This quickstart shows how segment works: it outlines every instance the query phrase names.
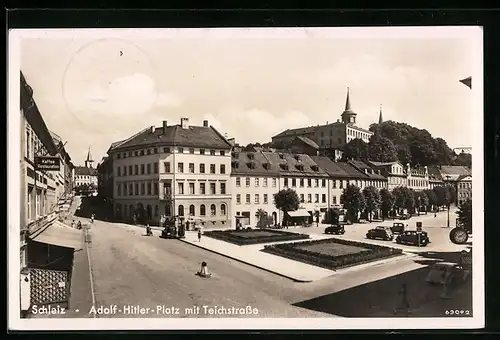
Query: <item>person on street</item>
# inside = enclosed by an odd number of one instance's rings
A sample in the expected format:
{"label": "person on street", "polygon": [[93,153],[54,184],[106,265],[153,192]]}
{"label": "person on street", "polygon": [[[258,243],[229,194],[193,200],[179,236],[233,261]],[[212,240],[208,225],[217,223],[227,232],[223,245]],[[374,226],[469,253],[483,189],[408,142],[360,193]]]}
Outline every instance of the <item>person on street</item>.
{"label": "person on street", "polygon": [[76,227],[75,226],[75,220],[72,220],[71,225],[72,228]]}
{"label": "person on street", "polygon": [[202,232],[201,234],[201,229],[199,229],[198,232],[198,241],[201,242],[201,238]]}
{"label": "person on street", "polygon": [[82,227],[81,221],[78,221],[77,225],[77,229],[79,230],[83,228]]}
{"label": "person on street", "polygon": [[186,221],[186,230],[190,231],[189,230],[190,222],[188,221]]}

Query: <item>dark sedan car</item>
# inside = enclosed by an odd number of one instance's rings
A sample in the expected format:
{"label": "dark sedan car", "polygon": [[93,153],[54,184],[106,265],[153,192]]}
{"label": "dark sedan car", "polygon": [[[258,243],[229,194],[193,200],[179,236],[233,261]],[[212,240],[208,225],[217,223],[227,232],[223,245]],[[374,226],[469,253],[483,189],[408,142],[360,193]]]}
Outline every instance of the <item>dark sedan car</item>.
{"label": "dark sedan car", "polygon": [[377,227],[377,228],[369,230],[365,236],[369,239],[380,239],[390,241],[392,241],[394,236],[393,235],[389,228],[383,227]]}
{"label": "dark sedan car", "polygon": [[430,243],[430,240],[426,231],[419,232],[415,231],[411,230],[413,231],[406,231],[403,233],[397,236],[396,241],[399,244],[411,245],[418,246],[425,246]]}
{"label": "dark sedan car", "polygon": [[335,234],[339,235],[340,234],[344,234],[345,232],[344,225],[332,225],[326,228],[325,229],[325,234]]}
{"label": "dark sedan car", "polygon": [[395,222],[391,228],[390,228],[393,233],[397,233],[399,234],[405,231],[405,227],[404,223]]}

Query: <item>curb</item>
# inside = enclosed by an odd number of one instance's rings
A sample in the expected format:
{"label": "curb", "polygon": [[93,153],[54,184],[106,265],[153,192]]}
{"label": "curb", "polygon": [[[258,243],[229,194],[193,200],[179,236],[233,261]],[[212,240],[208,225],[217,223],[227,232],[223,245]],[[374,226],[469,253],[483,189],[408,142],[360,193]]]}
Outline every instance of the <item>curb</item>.
{"label": "curb", "polygon": [[229,255],[218,252],[201,246],[184,240],[183,239],[179,239],[180,241],[191,245],[208,251],[225,257],[239,262],[271,273],[291,280],[295,282],[304,283],[312,282],[315,280],[303,280],[294,278],[290,276],[285,275],[257,265],[249,263],[237,258],[229,256]]}

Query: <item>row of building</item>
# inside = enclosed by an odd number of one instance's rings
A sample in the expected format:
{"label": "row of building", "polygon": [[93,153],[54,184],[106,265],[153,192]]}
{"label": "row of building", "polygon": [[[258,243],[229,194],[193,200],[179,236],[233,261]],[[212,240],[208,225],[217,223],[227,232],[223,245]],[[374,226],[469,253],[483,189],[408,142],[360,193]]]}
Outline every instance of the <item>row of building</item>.
{"label": "row of building", "polygon": [[[135,217],[150,223],[158,223],[163,215],[172,215],[199,220],[206,228],[234,227],[237,219],[254,226],[257,222],[256,212],[262,208],[272,218],[274,223],[281,223],[283,219],[282,213],[275,208],[273,196],[282,189],[291,188],[297,192],[300,200],[300,209],[291,215],[313,218],[315,211],[323,213],[330,207],[342,207],[341,196],[344,188],[351,183],[363,189],[367,186],[392,189],[399,186],[405,186],[418,191],[453,182],[458,188],[458,196],[470,195],[472,183],[470,170],[462,167],[413,167],[395,162],[388,163],[352,161],[342,162],[320,155],[313,142],[300,135],[289,140],[289,150],[265,149],[256,148],[244,151],[236,147],[234,139],[228,139],[206,121],[200,126],[190,125],[188,118],[182,118],[180,124],[170,125],[164,120],[161,127],[151,126],[124,140],[113,143],[108,150],[108,154],[97,167],[99,179],[99,192],[112,206],[114,217],[121,220],[131,220]],[[457,176],[445,177],[445,172],[456,174],[460,170]]]}

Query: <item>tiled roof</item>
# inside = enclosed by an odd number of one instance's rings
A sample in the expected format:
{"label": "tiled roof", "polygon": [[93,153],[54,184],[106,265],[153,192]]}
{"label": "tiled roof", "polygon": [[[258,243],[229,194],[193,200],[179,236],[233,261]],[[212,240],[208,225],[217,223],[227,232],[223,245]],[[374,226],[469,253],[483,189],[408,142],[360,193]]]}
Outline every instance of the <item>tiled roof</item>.
{"label": "tiled roof", "polygon": [[288,176],[323,177],[327,177],[328,175],[324,170],[319,167],[309,155],[303,154],[280,153],[270,152],[263,152],[263,154],[270,162],[270,163],[278,165],[280,175]]}
{"label": "tiled roof", "polygon": [[305,134],[313,133],[320,127],[318,126],[311,126],[309,127],[305,127],[292,129],[288,129],[272,137],[272,138],[289,136]]}
{"label": "tiled roof", "polygon": [[372,173],[373,169],[362,161],[352,160],[348,162],[356,168],[361,171],[365,173],[369,178],[381,180],[385,180],[387,179],[383,176],[376,173]]}
{"label": "tiled roof", "polygon": [[319,149],[319,145],[315,142],[309,138],[302,136],[298,136],[297,139],[301,140],[301,141],[310,146],[316,149]]}
{"label": "tiled roof", "polygon": [[313,161],[321,167],[329,176],[333,177],[344,178],[349,178],[353,176],[345,170],[340,166],[338,162],[333,162],[330,158],[323,156],[312,156]]}
{"label": "tiled roof", "polygon": [[349,178],[363,179],[367,179],[368,177],[365,173],[359,170],[347,163],[343,162],[337,162],[336,165],[349,175]]}
{"label": "tiled roof", "polygon": [[85,167],[83,166],[79,166],[75,167],[75,175],[88,176],[97,176],[97,169]]}
{"label": "tiled roof", "polygon": [[468,177],[472,177],[472,175],[467,174],[461,175],[456,179],[460,181],[461,180]]}
{"label": "tiled roof", "polygon": [[467,167],[463,166],[446,166],[442,165],[439,169],[442,175],[454,175],[458,176],[463,175],[471,175],[471,169]]}
{"label": "tiled roof", "polygon": [[232,152],[232,163],[231,174],[238,175],[253,175],[276,176],[279,174],[278,164],[271,163],[264,155],[262,152],[251,152],[243,151],[241,152]]}
{"label": "tiled roof", "polygon": [[380,162],[372,161],[368,161],[370,164],[376,167],[387,166],[399,163],[398,161],[388,162]]}
{"label": "tiled roof", "polygon": [[227,149],[231,148],[231,144],[218,132],[212,127],[191,126],[184,128],[179,125],[174,125],[172,126],[168,126],[165,133],[163,133],[163,127],[151,129],[153,128],[146,129],[142,132],[120,145],[115,147],[116,150],[145,145],[149,145],[159,143],[166,145],[176,146],[191,147],[222,148]]}

